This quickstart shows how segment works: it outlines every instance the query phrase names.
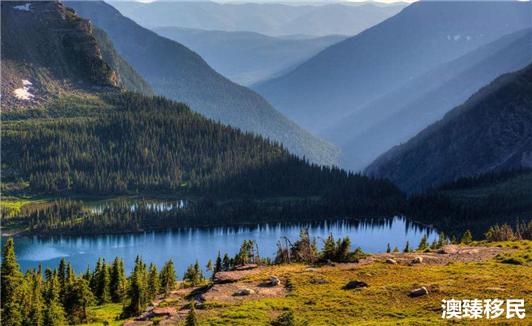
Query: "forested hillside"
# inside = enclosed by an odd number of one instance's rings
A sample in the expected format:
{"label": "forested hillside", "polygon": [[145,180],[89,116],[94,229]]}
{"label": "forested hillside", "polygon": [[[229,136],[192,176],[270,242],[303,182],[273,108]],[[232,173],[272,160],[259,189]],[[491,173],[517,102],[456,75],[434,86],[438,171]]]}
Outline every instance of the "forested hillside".
{"label": "forested hillside", "polygon": [[369,166],[366,172],[370,175],[388,178],[405,191],[419,191],[464,177],[495,171],[532,167],[532,64],[522,70],[501,76],[475,94],[466,102],[447,113],[443,119],[425,129],[405,144],[395,147],[381,156]]}
{"label": "forested hillside", "polygon": [[295,124],[280,113],[258,94],[246,88],[233,83],[213,70],[200,56],[178,43],[165,38],[140,26],[131,20],[121,15],[116,9],[101,1],[66,1],[67,5],[75,9],[79,15],[89,19],[108,34],[118,52],[151,86],[156,94],[185,103],[193,110],[215,120],[265,137],[282,143],[289,151],[301,157],[305,157],[312,162],[323,164],[332,164],[336,162],[338,151],[336,147],[312,135]]}

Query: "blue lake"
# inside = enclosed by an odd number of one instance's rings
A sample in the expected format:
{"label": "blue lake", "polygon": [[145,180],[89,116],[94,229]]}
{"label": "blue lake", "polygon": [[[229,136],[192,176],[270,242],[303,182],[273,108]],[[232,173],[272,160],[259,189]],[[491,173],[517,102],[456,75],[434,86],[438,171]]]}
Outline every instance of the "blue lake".
{"label": "blue lake", "polygon": [[188,265],[194,263],[197,258],[203,267],[210,258],[214,261],[219,250],[232,256],[236,254],[243,240],[254,240],[258,243],[260,256],[274,258],[277,247],[277,241],[282,237],[287,237],[292,241],[297,240],[301,228],[308,227],[311,236],[317,238],[318,247],[322,246],[323,240],[331,232],[335,238],[350,236],[353,249],[360,246],[364,251],[374,253],[385,251],[387,243],[402,250],[408,240],[411,246],[417,246],[422,236],[427,233],[431,242],[438,236],[436,230],[418,226],[403,218],[396,217],[388,219],[353,221],[330,221],[317,223],[287,224],[266,224],[242,227],[204,228],[194,228],[171,230],[163,232],[147,232],[139,234],[40,238],[36,237],[15,237],[15,248],[21,269],[36,268],[40,263],[45,267],[56,267],[60,259],[64,257],[71,262],[77,273],[85,271],[88,266],[93,267],[98,257],[104,258],[109,262],[117,256],[123,257],[127,272],[131,271],[136,256],[140,255],[146,263],[155,262],[160,268],[166,260],[172,258],[180,278]]}

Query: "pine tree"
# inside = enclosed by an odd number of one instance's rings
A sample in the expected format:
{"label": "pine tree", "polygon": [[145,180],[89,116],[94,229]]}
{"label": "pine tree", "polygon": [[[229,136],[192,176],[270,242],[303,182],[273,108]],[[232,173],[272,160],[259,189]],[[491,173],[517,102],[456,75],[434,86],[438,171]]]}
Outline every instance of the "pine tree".
{"label": "pine tree", "polygon": [[165,296],[169,294],[175,287],[176,282],[176,278],[177,278],[173,262],[170,258],[170,260],[166,262],[161,270],[160,277],[160,288],[162,292]]}
{"label": "pine tree", "polygon": [[409,241],[407,241],[405,247],[403,251],[404,252],[406,253],[411,251],[409,243]]}
{"label": "pine tree", "polygon": [[463,244],[469,244],[473,241],[472,239],[472,235],[470,231],[471,230],[466,230],[463,235],[460,242]]}
{"label": "pine tree", "polygon": [[46,281],[44,287],[44,291],[43,295],[45,306],[43,320],[43,326],[58,326],[66,324],[65,312],[60,302],[60,283],[56,272],[49,269],[45,270]]}
{"label": "pine tree", "polygon": [[100,272],[97,276],[97,286],[96,295],[99,305],[107,303],[111,301],[110,292],[110,269],[103,258]]}
{"label": "pine tree", "polygon": [[225,271],[229,271],[230,270],[232,265],[229,257],[227,253],[225,253],[223,259],[223,263],[222,263],[224,272]]}
{"label": "pine tree", "polygon": [[116,257],[112,264],[111,271],[109,286],[110,290],[110,295],[112,302],[118,303],[122,301],[124,297],[126,289],[126,279],[124,267],[123,260],[118,257]]}
{"label": "pine tree", "polygon": [[193,265],[189,265],[184,275],[183,280],[187,282],[192,286],[195,286],[202,283],[204,281],[204,277],[198,262],[196,259],[196,263]]}
{"label": "pine tree", "polygon": [[391,253],[391,250],[390,243],[387,243],[386,253]]}
{"label": "pine tree", "polygon": [[419,251],[426,251],[424,250],[428,249],[428,238],[426,234],[425,233],[421,239],[417,249]]}
{"label": "pine tree", "polygon": [[146,291],[147,289],[147,275],[146,266],[143,262],[139,255],[137,256],[134,269],[130,277],[129,285],[127,295],[130,303],[126,306],[124,306],[123,316],[125,317],[134,316],[140,314],[146,308],[148,300]]}
{"label": "pine tree", "polygon": [[17,326],[22,323],[22,319],[20,303],[20,289],[24,280],[18,264],[16,258],[14,247],[14,240],[11,238],[6,241],[4,248],[1,270],[1,289],[2,325],[11,326]]}
{"label": "pine tree", "polygon": [[60,294],[61,300],[64,304],[64,301],[66,289],[65,280],[66,282],[66,262],[64,258],[61,258],[58,268],[58,277],[60,284]]}
{"label": "pine tree", "polygon": [[157,268],[155,264],[150,264],[149,268],[148,281],[147,287],[148,287],[147,291],[149,299],[152,300],[156,298],[160,291],[160,283],[159,274],[157,270]]}
{"label": "pine tree", "polygon": [[64,307],[67,314],[70,322],[76,324],[81,323],[85,323],[88,321],[88,317],[87,308],[93,303],[95,299],[86,280],[82,278],[78,278],[69,284],[66,290],[66,303]]}
{"label": "pine tree", "polygon": [[336,246],[333,235],[329,233],[329,235],[325,241],[321,256],[322,260],[334,260],[335,258],[336,250]]}
{"label": "pine tree", "polygon": [[398,247],[396,246],[395,246],[392,252],[395,253],[399,253],[400,251]]}
{"label": "pine tree", "polygon": [[185,326],[198,326],[199,324],[197,320],[196,314],[195,311],[195,306],[194,302],[191,302],[191,308],[187,315],[185,322]]}
{"label": "pine tree", "polygon": [[41,266],[37,271],[33,270],[28,274],[28,278],[26,282],[28,285],[28,298],[29,303],[26,317],[23,324],[30,325],[38,326],[43,325],[43,314],[44,306],[42,294],[42,279]]}
{"label": "pine tree", "polygon": [[206,267],[207,271],[208,271],[212,272],[214,267],[213,268],[213,263],[211,259],[209,259],[207,264]]}

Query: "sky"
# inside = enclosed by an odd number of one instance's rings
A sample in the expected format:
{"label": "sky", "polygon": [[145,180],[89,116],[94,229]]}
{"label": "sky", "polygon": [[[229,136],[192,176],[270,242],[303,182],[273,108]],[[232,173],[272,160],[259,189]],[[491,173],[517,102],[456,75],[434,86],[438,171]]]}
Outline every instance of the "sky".
{"label": "sky", "polygon": [[[252,2],[263,3],[267,2],[282,3],[288,3],[292,2],[297,3],[321,2],[323,3],[330,2],[334,3],[341,2],[366,2],[369,0],[340,0],[336,1],[334,0],[330,1],[324,0],[182,0],[185,1],[204,1],[225,2],[223,3],[230,2]],[[376,2],[387,3],[401,2],[405,2],[412,3],[418,0],[379,0]],[[146,3],[150,3],[156,1],[173,1],[171,0],[137,0],[135,1]]]}

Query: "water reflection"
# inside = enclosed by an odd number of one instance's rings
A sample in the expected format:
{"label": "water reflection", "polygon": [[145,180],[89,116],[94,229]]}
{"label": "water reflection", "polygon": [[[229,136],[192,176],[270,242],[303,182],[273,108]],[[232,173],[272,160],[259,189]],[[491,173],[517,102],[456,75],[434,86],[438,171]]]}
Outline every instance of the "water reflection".
{"label": "water reflection", "polygon": [[135,257],[140,254],[146,262],[154,262],[160,267],[169,257],[174,260],[178,274],[182,275],[187,266],[197,259],[203,267],[209,259],[215,259],[218,251],[232,255],[236,254],[243,240],[252,239],[258,243],[260,252],[263,257],[274,257],[276,250],[276,243],[282,237],[287,237],[292,240],[298,239],[300,228],[308,227],[311,235],[317,238],[318,245],[322,247],[322,240],[332,233],[335,238],[347,236],[351,238],[353,248],[359,247],[368,252],[381,252],[385,250],[387,243],[402,249],[408,240],[411,246],[417,246],[421,237],[427,233],[431,242],[437,237],[436,230],[418,225],[400,217],[383,219],[367,219],[356,221],[325,221],[309,223],[283,224],[263,224],[251,226],[207,228],[191,228],[171,230],[160,232],[146,232],[142,234],[63,237],[52,237],[44,239],[36,237],[22,237],[15,240],[17,256],[22,269],[36,267],[41,264],[45,267],[56,267],[61,257],[66,257],[73,265],[77,272],[84,271],[89,265],[91,269],[99,256],[111,261],[116,256],[124,257],[127,272],[132,270]]}

